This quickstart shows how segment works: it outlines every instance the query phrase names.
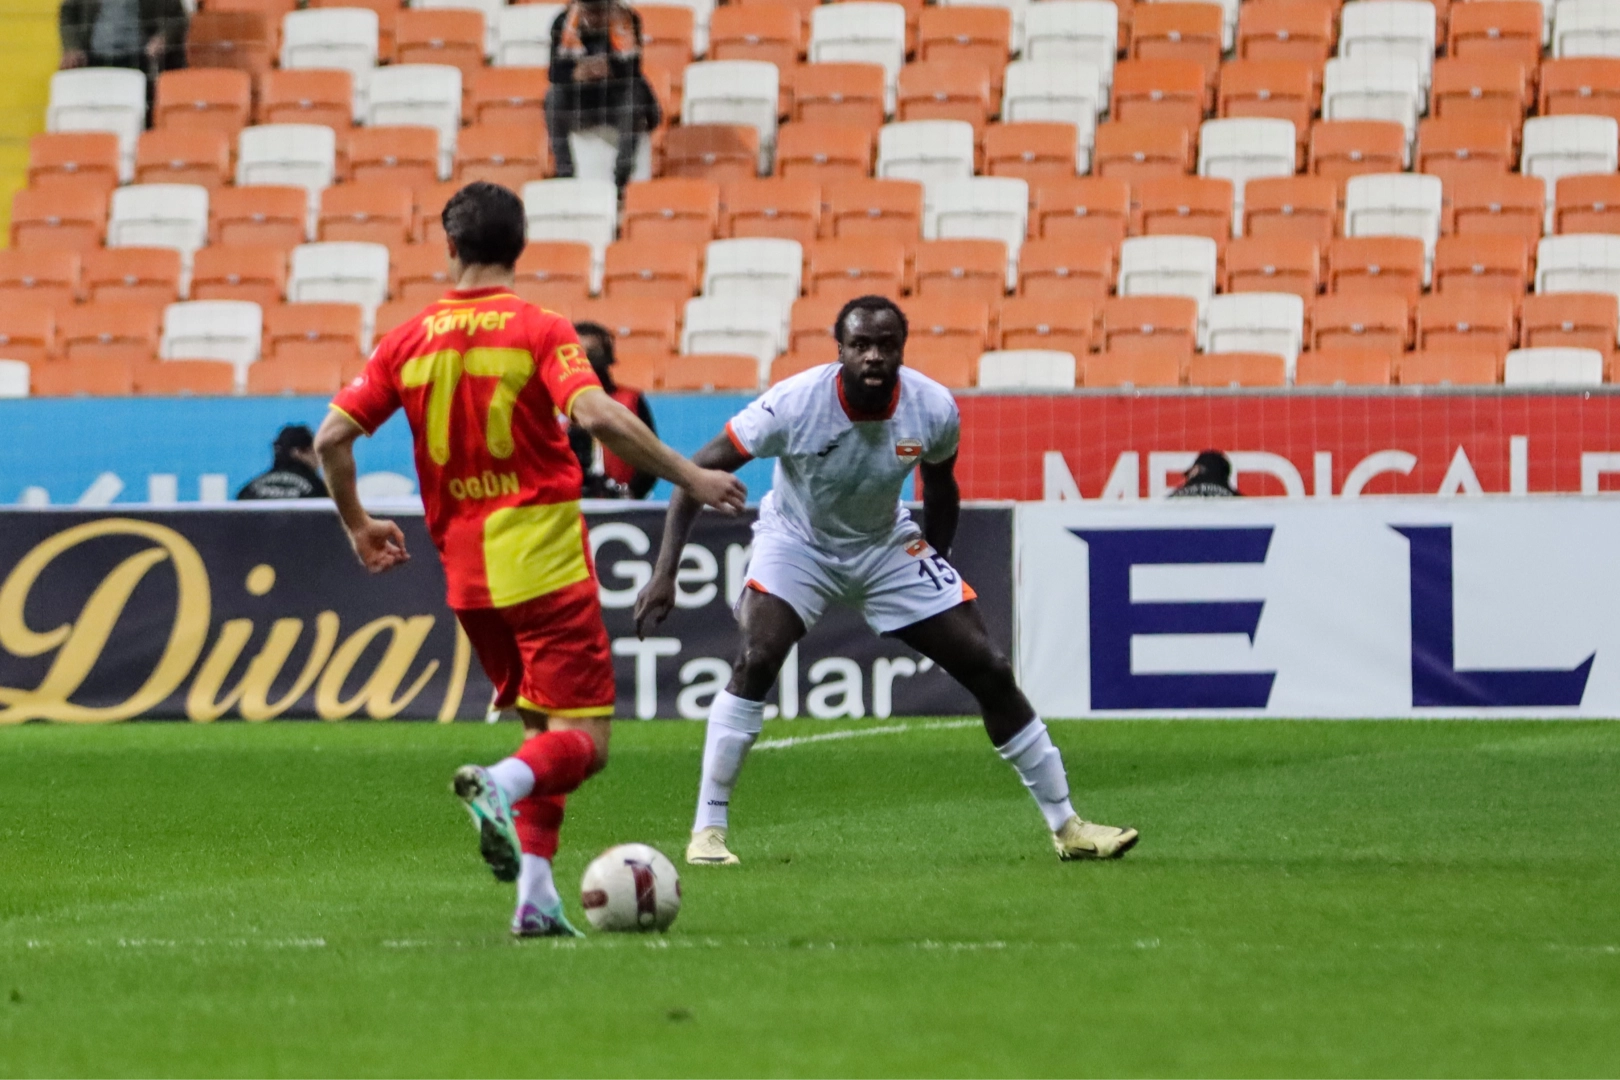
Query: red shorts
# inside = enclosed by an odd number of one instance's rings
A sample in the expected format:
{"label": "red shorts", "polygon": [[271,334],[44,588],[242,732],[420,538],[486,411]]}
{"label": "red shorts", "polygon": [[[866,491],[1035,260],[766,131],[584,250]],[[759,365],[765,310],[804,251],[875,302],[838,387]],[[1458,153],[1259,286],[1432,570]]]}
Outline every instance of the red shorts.
{"label": "red shorts", "polygon": [[496,690],[495,705],[500,708],[519,707],[560,717],[612,716],[616,691],[609,641],[600,610],[597,582],[592,578],[507,608],[457,609],[455,613]]}

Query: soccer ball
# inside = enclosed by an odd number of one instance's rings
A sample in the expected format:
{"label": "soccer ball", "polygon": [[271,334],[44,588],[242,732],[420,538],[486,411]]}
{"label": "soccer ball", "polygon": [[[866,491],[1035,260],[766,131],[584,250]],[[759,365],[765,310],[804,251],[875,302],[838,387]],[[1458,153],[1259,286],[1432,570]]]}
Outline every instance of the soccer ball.
{"label": "soccer ball", "polygon": [[597,930],[615,932],[666,930],[675,920],[681,905],[679,876],[673,863],[659,851],[645,844],[625,844],[610,848],[591,862],[584,873],[581,885],[581,903],[592,926]]}

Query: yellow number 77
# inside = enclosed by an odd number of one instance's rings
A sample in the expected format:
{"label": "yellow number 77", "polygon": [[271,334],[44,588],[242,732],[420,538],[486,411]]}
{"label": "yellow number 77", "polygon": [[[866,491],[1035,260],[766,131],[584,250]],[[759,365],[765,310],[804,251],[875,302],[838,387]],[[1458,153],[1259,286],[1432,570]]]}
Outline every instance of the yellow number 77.
{"label": "yellow number 77", "polygon": [[513,454],[512,418],[518,396],[535,371],[534,357],[527,350],[511,348],[472,348],[464,354],[450,348],[410,359],[401,367],[400,380],[404,387],[430,386],[425,418],[427,447],[432,460],[441,467],[449,462],[451,406],[462,375],[499,378],[490,400],[485,436],[487,448],[493,457],[504,460]]}

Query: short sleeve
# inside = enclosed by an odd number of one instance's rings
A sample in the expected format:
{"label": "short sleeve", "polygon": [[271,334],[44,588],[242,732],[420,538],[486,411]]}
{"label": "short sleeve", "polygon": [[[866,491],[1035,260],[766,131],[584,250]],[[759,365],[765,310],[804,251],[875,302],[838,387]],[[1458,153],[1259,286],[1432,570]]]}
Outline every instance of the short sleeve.
{"label": "short sleeve", "polygon": [[368,436],[374,433],[401,405],[398,389],[389,365],[384,355],[387,344],[386,338],[375,350],[359,376],[338,392],[331,403],[331,407],[347,416],[363,429]]}
{"label": "short sleeve", "polygon": [[752,458],[773,458],[781,455],[787,451],[789,429],[785,417],[786,411],[778,386],[752,402],[726,424],[726,434],[738,451]]}
{"label": "short sleeve", "polygon": [[580,394],[592,389],[603,389],[571,324],[565,319],[553,317],[537,352],[539,374],[554,403],[565,416],[570,416],[575,402]]}
{"label": "short sleeve", "polygon": [[940,409],[932,426],[931,437],[922,457],[923,462],[934,464],[944,462],[957,454],[960,440],[960,415],[953,399],[948,399]]}

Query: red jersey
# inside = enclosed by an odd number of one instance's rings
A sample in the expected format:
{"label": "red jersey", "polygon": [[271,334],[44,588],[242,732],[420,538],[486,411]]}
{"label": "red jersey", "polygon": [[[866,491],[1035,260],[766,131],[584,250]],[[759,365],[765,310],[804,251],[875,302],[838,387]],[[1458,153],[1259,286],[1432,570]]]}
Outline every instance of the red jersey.
{"label": "red jersey", "polygon": [[498,287],[452,292],[382,338],[361,375],[335,397],[331,404],[370,434],[401,406],[411,426],[427,528],[443,559],[451,608],[509,607],[592,577],[579,505],[582,475],[561,421],[581,393],[602,388],[569,321]]}

